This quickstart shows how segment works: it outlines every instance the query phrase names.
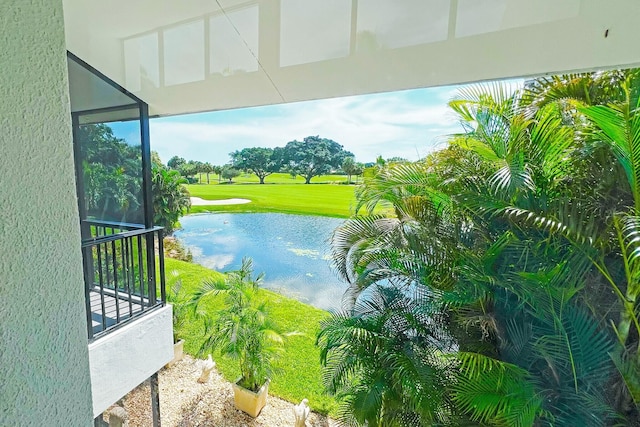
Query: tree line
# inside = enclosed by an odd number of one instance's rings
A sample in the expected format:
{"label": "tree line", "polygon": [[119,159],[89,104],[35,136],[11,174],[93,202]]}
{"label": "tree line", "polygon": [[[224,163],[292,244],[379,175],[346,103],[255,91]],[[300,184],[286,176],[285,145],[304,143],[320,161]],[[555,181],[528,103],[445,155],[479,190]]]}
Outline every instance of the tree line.
{"label": "tree line", "polygon": [[363,173],[365,166],[355,161],[355,156],[335,141],[317,136],[308,136],[301,141],[295,140],[288,143],[283,147],[270,148],[262,147],[250,147],[230,153],[230,163],[222,166],[215,166],[207,162],[193,161],[186,161],[183,157],[174,156],[168,161],[167,166],[172,169],[179,171],[184,177],[189,178],[199,174],[202,182],[202,174],[206,174],[207,183],[210,183],[210,173],[218,174],[218,179],[226,179],[231,181],[243,171],[257,175],[260,184],[265,184],[265,178],[274,173],[289,173],[294,177],[299,175],[304,177],[306,185],[310,183],[312,178],[319,175],[340,171],[347,175],[349,184],[353,175],[357,176]]}

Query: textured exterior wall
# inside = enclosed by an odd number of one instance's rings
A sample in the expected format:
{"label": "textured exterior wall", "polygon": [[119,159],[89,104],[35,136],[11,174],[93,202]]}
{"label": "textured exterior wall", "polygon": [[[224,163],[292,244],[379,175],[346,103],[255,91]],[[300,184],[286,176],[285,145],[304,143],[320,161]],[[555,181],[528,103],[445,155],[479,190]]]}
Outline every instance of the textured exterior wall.
{"label": "textured exterior wall", "polygon": [[0,236],[0,426],[90,425],[92,420],[91,396],[79,226],[75,188],[62,0],[21,0],[0,2]]}
{"label": "textured exterior wall", "polygon": [[173,359],[174,352],[173,345],[172,306],[166,306],[149,314],[144,315],[137,320],[97,340],[89,345],[89,354],[93,395],[93,410],[95,417],[103,412],[111,405],[152,375]]}

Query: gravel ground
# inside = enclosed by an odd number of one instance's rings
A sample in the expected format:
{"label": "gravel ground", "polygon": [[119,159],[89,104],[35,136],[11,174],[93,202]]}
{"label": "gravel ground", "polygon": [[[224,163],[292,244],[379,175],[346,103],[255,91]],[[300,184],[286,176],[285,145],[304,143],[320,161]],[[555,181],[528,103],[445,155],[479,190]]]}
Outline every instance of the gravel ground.
{"label": "gravel ground", "polygon": [[[185,358],[170,368],[163,369],[159,375],[161,419],[162,427],[290,427],[294,426],[293,404],[272,396],[268,397],[267,404],[258,417],[255,419],[234,408],[232,386],[214,369],[208,382],[203,384],[197,382],[201,370],[200,361],[185,355]],[[151,418],[149,402],[149,389],[146,383],[129,394],[123,401],[129,415],[129,427],[146,427],[151,425]],[[307,420],[306,427],[333,427],[338,426],[333,420],[312,412]],[[309,403],[313,410],[313,402]]]}

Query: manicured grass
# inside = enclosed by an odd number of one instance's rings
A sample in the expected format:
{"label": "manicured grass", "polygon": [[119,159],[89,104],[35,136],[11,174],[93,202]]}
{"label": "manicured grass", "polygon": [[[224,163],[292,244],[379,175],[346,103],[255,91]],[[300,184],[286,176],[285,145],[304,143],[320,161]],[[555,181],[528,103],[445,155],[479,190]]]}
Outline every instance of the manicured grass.
{"label": "manicured grass", "polygon": [[[290,174],[284,173],[275,173],[265,177],[265,184],[304,184],[305,180],[302,176],[296,176],[294,179]],[[319,175],[311,179],[311,184],[330,183],[346,183],[347,179],[347,175]],[[254,174],[243,173],[243,174],[233,179],[233,183],[259,183],[258,177]],[[210,174],[209,179],[210,185],[219,185],[218,176],[214,174]],[[202,174],[202,180],[199,175],[194,176],[203,184],[207,184],[206,174]],[[363,178],[352,176],[352,183],[360,182]],[[220,183],[225,184],[227,180],[222,179]]]}
{"label": "manicured grass", "polygon": [[[283,331],[302,333],[288,338],[283,352],[277,364],[281,372],[271,380],[270,390],[271,394],[297,404],[304,398],[309,399],[309,404],[314,411],[326,414],[335,414],[336,404],[335,400],[324,393],[321,381],[321,369],[319,361],[319,350],[315,345],[315,339],[319,326],[319,322],[329,316],[327,312],[267,290],[260,290],[258,296],[268,301],[274,320]],[[170,259],[165,260],[167,283],[168,288],[181,279],[183,290],[190,293],[196,289],[204,278],[221,278],[221,273],[213,271],[199,265]],[[185,351],[193,356],[202,357],[198,352],[203,341],[203,333],[204,329],[202,321],[191,317],[182,336],[185,340]],[[213,354],[218,369],[230,382],[235,380],[240,376],[236,361]],[[209,311],[214,312],[222,307],[224,296],[220,295],[209,300],[205,307]]]}
{"label": "manicured grass", "polygon": [[251,200],[251,203],[239,205],[209,206],[195,206],[191,207],[191,213],[212,212],[275,212],[338,217],[348,217],[352,214],[355,203],[354,185],[322,184],[263,184],[238,184],[216,185],[195,184],[186,186],[192,196],[210,200],[215,200],[231,198],[243,198]]}

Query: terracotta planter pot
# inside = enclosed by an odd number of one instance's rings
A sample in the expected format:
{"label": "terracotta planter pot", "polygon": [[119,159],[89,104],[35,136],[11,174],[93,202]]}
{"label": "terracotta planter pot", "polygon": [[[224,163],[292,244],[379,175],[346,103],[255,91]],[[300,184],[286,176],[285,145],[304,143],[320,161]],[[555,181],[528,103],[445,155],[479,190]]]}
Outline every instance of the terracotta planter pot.
{"label": "terracotta planter pot", "polygon": [[170,367],[172,366],[179,361],[183,359],[184,355],[184,340],[180,339],[178,342],[174,343],[174,357],[166,366],[166,367]]}
{"label": "terracotta planter pot", "polygon": [[268,393],[269,380],[267,380],[263,386],[256,392],[251,391],[238,385],[241,379],[240,377],[233,385],[234,395],[234,401],[236,408],[248,414],[253,417],[257,417],[266,404],[266,401]]}

